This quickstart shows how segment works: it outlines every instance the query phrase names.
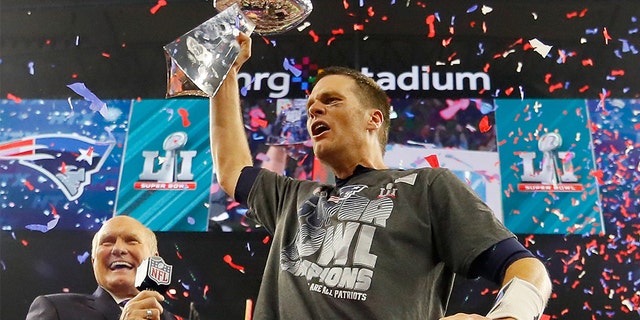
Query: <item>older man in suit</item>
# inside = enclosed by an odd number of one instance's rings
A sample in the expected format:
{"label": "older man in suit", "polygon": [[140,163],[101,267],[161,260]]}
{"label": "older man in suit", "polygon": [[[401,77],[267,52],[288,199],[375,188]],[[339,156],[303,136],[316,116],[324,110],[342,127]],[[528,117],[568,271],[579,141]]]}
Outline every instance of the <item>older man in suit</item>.
{"label": "older man in suit", "polygon": [[108,320],[141,319],[168,320],[177,318],[164,309],[161,303],[165,299],[160,293],[148,290],[140,291],[135,287],[135,280],[136,270],[143,260],[151,256],[158,255],[156,235],[152,231],[133,218],[126,216],[116,216],[105,222],[101,228],[95,235],[92,242],[92,264],[95,278],[99,286],[93,294],[62,293],[39,296],[33,301],[26,317],[27,320],[80,319],[91,320],[95,319]]}

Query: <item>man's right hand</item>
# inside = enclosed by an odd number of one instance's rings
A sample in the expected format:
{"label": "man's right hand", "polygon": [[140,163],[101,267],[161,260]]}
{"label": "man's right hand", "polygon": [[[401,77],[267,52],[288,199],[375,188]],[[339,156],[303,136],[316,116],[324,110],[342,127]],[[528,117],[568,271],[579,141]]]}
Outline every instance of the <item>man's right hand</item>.
{"label": "man's right hand", "polygon": [[236,38],[239,44],[241,49],[232,67],[235,72],[238,73],[241,67],[251,56],[251,38],[246,34],[241,32]]}

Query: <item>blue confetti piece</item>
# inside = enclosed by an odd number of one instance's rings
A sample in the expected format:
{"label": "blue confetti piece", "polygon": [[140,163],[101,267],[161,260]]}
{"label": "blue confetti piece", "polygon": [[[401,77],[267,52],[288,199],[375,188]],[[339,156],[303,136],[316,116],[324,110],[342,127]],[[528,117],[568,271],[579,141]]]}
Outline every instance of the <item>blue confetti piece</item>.
{"label": "blue confetti piece", "polygon": [[493,105],[486,102],[482,102],[480,106],[480,112],[484,115],[488,114],[492,112],[496,109]]}
{"label": "blue confetti piece", "polygon": [[78,255],[77,257],[77,261],[81,264],[85,263],[88,258],[89,258],[90,254],[86,251],[81,255]]}
{"label": "blue confetti piece", "polygon": [[98,111],[103,117],[107,117],[108,113],[107,105],[102,101],[92,92],[86,87],[84,83],[74,83],[67,86],[79,95],[83,97],[85,100],[90,102],[90,109],[94,111]]}
{"label": "blue confetti piece", "polygon": [[295,77],[300,77],[302,73],[302,71],[298,69],[291,63],[289,59],[285,58],[284,57],[283,64],[283,68],[288,71],[292,73]]}
{"label": "blue confetti piece", "polygon": [[34,231],[40,231],[40,232],[44,233],[54,228],[57,224],[59,220],[58,216],[45,225],[39,224],[30,224],[25,226],[26,229]]}
{"label": "blue confetti piece", "polygon": [[598,32],[598,28],[594,28],[592,29],[587,29],[585,30],[585,34],[597,34]]}
{"label": "blue confetti piece", "polygon": [[47,226],[46,225],[36,224],[30,224],[25,226],[26,229],[34,231],[39,231],[43,233],[47,232],[48,230]]}

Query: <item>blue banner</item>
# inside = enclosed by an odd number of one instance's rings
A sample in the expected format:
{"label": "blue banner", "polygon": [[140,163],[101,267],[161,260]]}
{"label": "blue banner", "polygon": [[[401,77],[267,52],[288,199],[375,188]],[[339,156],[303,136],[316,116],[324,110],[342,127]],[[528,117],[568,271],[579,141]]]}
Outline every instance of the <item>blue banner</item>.
{"label": "blue banner", "polygon": [[208,99],[174,99],[172,100],[147,100],[135,102],[132,107],[120,186],[117,199],[116,212],[134,217],[152,229],[158,231],[208,231],[208,205],[212,175],[212,164],[209,141]]}
{"label": "blue banner", "polygon": [[495,113],[497,136],[502,182],[502,193],[505,225],[515,233],[578,234],[599,234],[604,232],[602,213],[600,205],[598,183],[594,176],[596,169],[590,132],[589,114],[585,100],[544,100],[525,99],[523,100],[495,100],[498,107]]}
{"label": "blue banner", "polygon": [[112,100],[101,103],[100,111],[91,108],[92,104],[85,100],[37,100],[0,100],[0,195],[0,225],[4,231],[26,229],[43,232],[54,229],[79,230],[99,228],[104,220],[112,216],[120,170],[121,159],[126,135],[126,124],[132,100]]}

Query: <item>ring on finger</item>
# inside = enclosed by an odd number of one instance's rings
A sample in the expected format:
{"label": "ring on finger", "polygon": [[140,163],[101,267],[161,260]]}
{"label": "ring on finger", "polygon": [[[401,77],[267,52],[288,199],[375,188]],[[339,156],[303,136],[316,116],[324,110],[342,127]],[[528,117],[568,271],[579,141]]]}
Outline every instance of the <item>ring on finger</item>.
{"label": "ring on finger", "polygon": [[147,309],[146,312],[145,320],[146,319],[153,319],[153,313],[151,309]]}

